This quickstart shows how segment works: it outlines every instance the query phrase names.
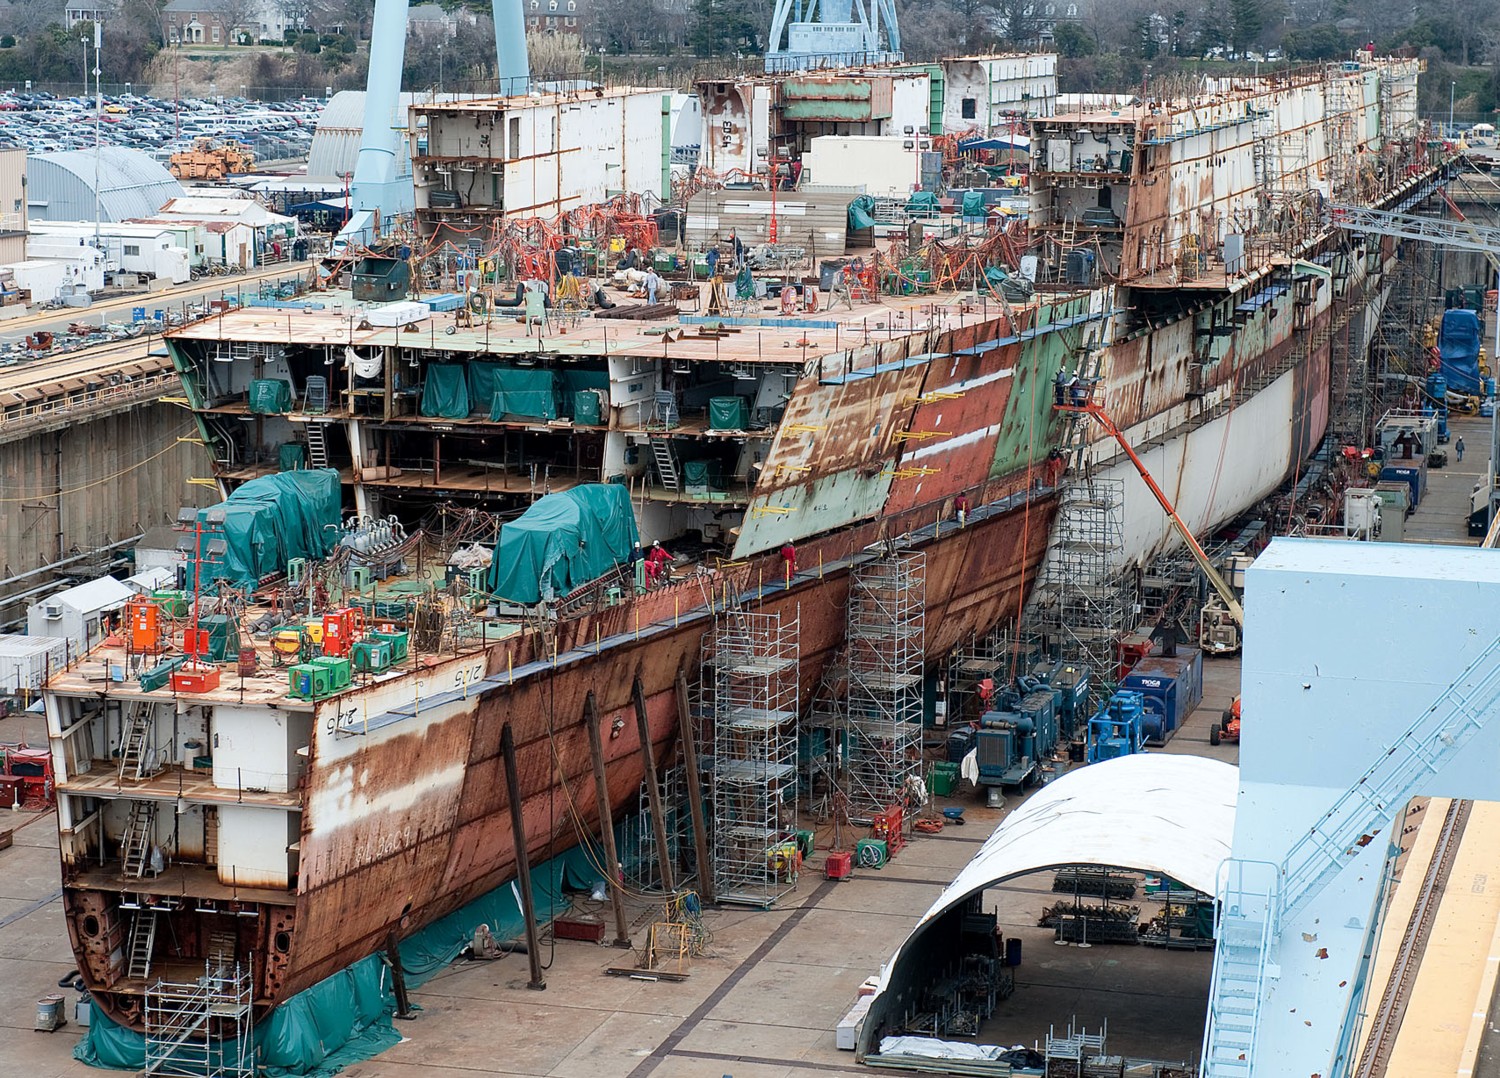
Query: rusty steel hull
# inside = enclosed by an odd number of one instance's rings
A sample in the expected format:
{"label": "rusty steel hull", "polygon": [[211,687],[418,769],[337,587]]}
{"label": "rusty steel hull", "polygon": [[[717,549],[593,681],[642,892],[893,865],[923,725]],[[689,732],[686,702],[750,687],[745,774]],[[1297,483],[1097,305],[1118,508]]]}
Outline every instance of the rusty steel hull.
{"label": "rusty steel hull", "polygon": [[[695,584],[650,593],[648,603],[608,609],[563,624],[557,654],[594,642],[656,623],[658,631],[550,666],[488,693],[370,734],[338,733],[336,715],[359,705],[357,692],[320,709],[305,792],[299,884],[285,905],[262,904],[252,927],[241,928],[242,949],[255,951],[256,1000],[259,1013],[385,946],[389,934],[413,932],[514,878],[519,844],[512,832],[500,745],[507,724],[515,739],[529,862],[541,862],[572,847],[599,828],[584,708],[591,691],[599,704],[610,805],[616,815],[635,805],[644,772],[631,694],[636,677],[644,688],[651,742],[659,760],[672,757],[678,725],[677,678],[694,674],[708,618],[694,616],[705,600]],[[927,654],[936,660],[964,638],[1016,612],[1045,552],[1055,500],[1041,492],[1023,504],[960,529],[951,523],[913,544],[927,554]],[[746,596],[751,609],[800,617],[801,677],[806,691],[816,683],[844,638],[849,558],[876,540],[933,524],[925,513],[909,512],[803,545],[802,566],[812,572],[787,588],[764,587],[777,571],[770,558],[754,560],[723,585]],[[85,981],[111,1019],[140,1028],[142,985],[109,982],[79,928],[90,913],[100,914],[111,895],[77,878],[65,884],[69,928]],[[552,645],[525,636],[433,668],[438,678],[480,662],[486,675],[499,675],[548,655]],[[190,942],[207,935],[212,926],[185,913],[174,915],[174,930]]]}

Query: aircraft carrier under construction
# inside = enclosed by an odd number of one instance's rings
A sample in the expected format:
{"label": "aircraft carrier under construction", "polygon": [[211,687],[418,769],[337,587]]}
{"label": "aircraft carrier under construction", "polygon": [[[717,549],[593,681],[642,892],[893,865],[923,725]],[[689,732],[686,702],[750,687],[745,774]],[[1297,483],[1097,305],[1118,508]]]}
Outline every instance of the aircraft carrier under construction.
{"label": "aircraft carrier under construction", "polygon": [[[670,195],[660,92],[574,86],[413,106],[410,213],[391,222],[366,213],[298,295],[218,307],[164,337],[222,502],[180,514],[166,576],[142,581],[68,643],[44,685],[68,935],[100,1029],[143,1031],[147,1069],[197,1051],[211,1073],[250,1074],[254,1023],[272,1024],[301,993],[360,993],[357,969],[394,971],[404,1012],[408,977],[454,958],[527,951],[533,987],[542,979],[540,931],[579,885],[608,907],[604,919],[553,926],[628,942],[627,896],[669,896],[636,978],[676,974],[702,941],[700,902],[769,910],[787,898],[829,825],[828,875],[883,862],[921,831],[960,773],[989,801],[1170,739],[1202,697],[1201,659],[1151,651],[1141,620],[1187,625],[1207,654],[1239,649],[1244,565],[1270,534],[1245,514],[1275,497],[1307,526],[1331,476],[1363,486],[1446,417],[1447,392],[1371,353],[1402,259],[1395,238],[1345,227],[1352,212],[1408,214],[1452,177],[1454,156],[1417,121],[1418,61],[1361,54],[1339,64],[1206,82],[1192,94],[1015,118],[981,150],[938,132],[944,79],[896,61],[702,85],[705,139],[761,123],[763,190],[702,168]],[[972,1037],[962,1018],[1005,996],[1005,948],[960,964],[955,1009],[930,1006],[893,959],[858,1047],[865,1062],[929,1066],[885,1034]],[[918,191],[895,205],[801,174],[820,137],[895,139],[897,160],[941,169],[951,205]],[[1167,947],[1195,938],[1171,918],[1214,894],[1213,874],[1164,884]],[[995,86],[1035,78],[1036,56],[966,59]],[[1009,158],[992,196],[956,181]],[[899,118],[912,89],[933,122],[903,134]],[[346,1002],[350,1029],[376,1023],[368,1001]],[[1140,681],[1155,670],[1180,698]],[[946,93],[970,93],[949,68]]]}

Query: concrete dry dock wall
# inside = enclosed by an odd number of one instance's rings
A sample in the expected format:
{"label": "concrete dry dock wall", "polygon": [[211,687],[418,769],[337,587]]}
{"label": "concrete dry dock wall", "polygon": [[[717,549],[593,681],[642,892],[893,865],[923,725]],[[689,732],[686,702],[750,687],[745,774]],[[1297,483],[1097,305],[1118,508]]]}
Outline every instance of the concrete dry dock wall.
{"label": "concrete dry dock wall", "polygon": [[[216,500],[216,492],[186,483],[189,477],[209,474],[204,448],[178,439],[197,436],[190,413],[173,405],[148,399],[127,410],[101,416],[82,415],[43,431],[0,443],[0,613],[0,624],[25,618],[26,593],[58,578],[55,572],[31,572],[96,547],[133,538],[149,527],[170,524],[180,506],[206,504]],[[81,569],[75,564],[60,567],[63,572]]]}

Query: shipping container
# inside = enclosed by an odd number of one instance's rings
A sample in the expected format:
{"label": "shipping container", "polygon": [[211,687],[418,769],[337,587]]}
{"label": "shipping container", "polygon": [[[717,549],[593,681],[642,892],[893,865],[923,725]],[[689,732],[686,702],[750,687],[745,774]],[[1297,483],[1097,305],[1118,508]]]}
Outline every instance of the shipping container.
{"label": "shipping container", "polygon": [[[1121,682],[1121,688],[1140,692],[1144,698],[1147,715],[1147,744],[1162,745],[1187,719],[1202,700],[1202,652],[1198,649],[1178,647],[1176,656],[1148,656],[1142,659]],[[1152,716],[1159,716],[1159,720],[1153,723]]]}
{"label": "shipping container", "polygon": [[1383,482],[1398,481],[1407,483],[1411,491],[1410,505],[1414,508],[1419,505],[1427,487],[1427,469],[1425,461],[1420,463],[1406,462],[1399,464],[1388,464],[1382,467],[1378,478]]}

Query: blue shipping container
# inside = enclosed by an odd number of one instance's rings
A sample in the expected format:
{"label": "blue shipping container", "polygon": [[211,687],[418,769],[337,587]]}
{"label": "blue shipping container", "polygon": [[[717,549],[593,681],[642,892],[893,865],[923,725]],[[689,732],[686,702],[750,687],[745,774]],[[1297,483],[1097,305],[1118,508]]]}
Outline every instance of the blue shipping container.
{"label": "blue shipping container", "polygon": [[1418,465],[1387,465],[1382,468],[1379,476],[1380,480],[1407,482],[1411,489],[1411,504],[1413,508],[1418,506],[1426,488],[1426,469]]}
{"label": "blue shipping container", "polygon": [[1197,649],[1179,647],[1177,656],[1148,656],[1142,659],[1121,682],[1121,687],[1143,694],[1146,710],[1161,715],[1160,732],[1152,731],[1151,743],[1164,743],[1187,719],[1202,700],[1202,653]]}

